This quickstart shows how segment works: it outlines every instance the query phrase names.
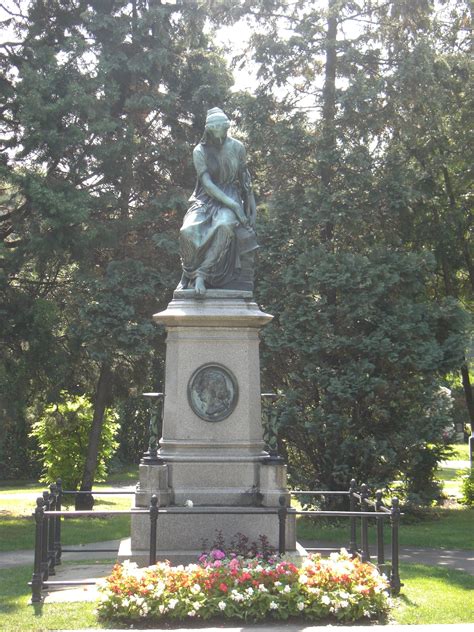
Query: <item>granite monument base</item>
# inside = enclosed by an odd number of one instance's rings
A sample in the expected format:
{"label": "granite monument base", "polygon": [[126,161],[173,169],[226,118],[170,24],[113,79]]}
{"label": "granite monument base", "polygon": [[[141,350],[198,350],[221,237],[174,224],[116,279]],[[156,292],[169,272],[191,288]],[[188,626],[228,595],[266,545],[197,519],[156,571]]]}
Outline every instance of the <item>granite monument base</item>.
{"label": "granite monument base", "polygon": [[[278,552],[279,540],[279,523],[276,511],[267,508],[233,507],[210,507],[202,506],[198,508],[168,507],[165,513],[159,513],[157,525],[157,560],[168,560],[174,564],[196,563],[203,550],[209,550],[217,536],[221,534],[228,545],[237,534],[244,534],[252,542],[259,542],[260,536],[265,536],[271,546]],[[140,565],[147,565],[149,561],[150,533],[150,517],[148,511],[144,511],[142,515],[136,513],[132,515],[132,537],[122,541],[119,551],[119,561],[130,559]],[[289,554],[297,555],[302,554],[296,543],[296,517],[290,508],[287,516],[286,527],[286,549]]]}
{"label": "granite monument base", "polygon": [[[265,449],[261,415],[259,331],[273,317],[261,311],[248,292],[210,289],[203,298],[197,298],[193,290],[176,291],[166,310],[154,316],[155,321],[166,326],[167,343],[162,436],[158,453],[161,464],[141,464],[134,507],[145,511],[132,516],[131,539],[121,545],[120,558],[148,564],[150,521],[148,510],[152,494],[157,494],[159,507],[167,512],[158,514],[157,557],[175,562],[193,562],[202,550],[204,540],[211,544],[219,531],[228,543],[239,532],[255,542],[264,535],[278,551],[279,520],[277,512],[282,496],[288,505],[289,497],[286,485],[286,465],[272,462]],[[295,516],[290,510],[286,527],[286,549],[296,554]],[[193,509],[186,510],[185,505],[192,505]]]}

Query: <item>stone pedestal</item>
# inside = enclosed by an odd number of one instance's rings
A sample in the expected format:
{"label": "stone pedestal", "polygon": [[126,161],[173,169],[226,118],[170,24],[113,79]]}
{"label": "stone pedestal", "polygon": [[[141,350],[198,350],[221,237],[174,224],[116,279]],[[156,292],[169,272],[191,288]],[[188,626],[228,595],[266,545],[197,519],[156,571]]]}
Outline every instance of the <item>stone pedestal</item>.
{"label": "stone pedestal", "polygon": [[[282,495],[288,496],[286,485],[286,465],[271,464],[262,439],[259,345],[259,329],[272,320],[272,316],[262,312],[253,300],[250,292],[224,290],[207,292],[205,298],[197,299],[194,290],[178,291],[166,310],[154,316],[156,322],[167,327],[167,341],[163,433],[158,453],[166,465],[141,465],[135,504],[136,508],[148,508],[152,492],[158,495],[160,507],[168,507],[167,513],[159,515],[157,545],[158,557],[182,561],[195,561],[204,540],[213,541],[217,529],[228,539],[240,532],[255,540],[261,535],[266,535],[274,546],[278,547],[278,519],[275,512],[265,508],[277,508]],[[133,515],[131,542],[124,543],[119,556],[146,562],[149,543],[149,516]],[[287,549],[296,550],[295,517],[290,514],[287,527]],[[203,510],[208,506],[209,514],[183,515],[182,508],[187,501]],[[210,510],[219,506],[224,513],[218,516]]]}

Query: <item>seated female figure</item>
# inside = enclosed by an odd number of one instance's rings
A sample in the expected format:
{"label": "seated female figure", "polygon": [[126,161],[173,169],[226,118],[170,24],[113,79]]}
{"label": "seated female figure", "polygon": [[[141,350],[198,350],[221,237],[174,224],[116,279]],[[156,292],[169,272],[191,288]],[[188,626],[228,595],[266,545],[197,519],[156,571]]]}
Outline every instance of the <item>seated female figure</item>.
{"label": "seated female figure", "polygon": [[255,203],[252,192],[250,178],[246,165],[245,148],[241,142],[227,135],[229,120],[220,108],[214,108],[208,111],[204,136],[193,152],[193,160],[197,175],[196,187],[190,200],[192,204],[184,218],[180,234],[180,250],[183,273],[178,289],[194,288],[197,295],[204,295],[207,288],[253,290],[253,253],[258,248],[255,231]]}

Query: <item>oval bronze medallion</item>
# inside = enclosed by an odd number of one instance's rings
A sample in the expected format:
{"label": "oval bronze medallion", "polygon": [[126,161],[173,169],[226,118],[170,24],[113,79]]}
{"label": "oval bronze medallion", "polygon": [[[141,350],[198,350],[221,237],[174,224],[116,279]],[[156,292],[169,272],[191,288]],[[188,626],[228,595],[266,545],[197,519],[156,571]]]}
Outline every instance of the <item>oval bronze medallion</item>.
{"label": "oval bronze medallion", "polygon": [[213,363],[209,363],[198,368],[193,374],[188,384],[188,400],[191,407],[195,414],[205,421],[216,422],[221,421],[229,417],[234,410],[236,406],[238,398],[238,387],[236,378],[228,369],[219,364]]}

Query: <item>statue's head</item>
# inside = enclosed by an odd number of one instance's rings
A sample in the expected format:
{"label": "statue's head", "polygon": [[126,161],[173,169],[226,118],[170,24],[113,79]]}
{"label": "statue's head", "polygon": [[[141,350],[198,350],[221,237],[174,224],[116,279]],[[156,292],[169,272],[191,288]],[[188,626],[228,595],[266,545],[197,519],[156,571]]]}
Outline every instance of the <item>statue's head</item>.
{"label": "statue's head", "polygon": [[223,111],[220,108],[216,107],[207,111],[205,130],[205,137],[215,144],[222,145],[225,141],[230,124],[229,120]]}

